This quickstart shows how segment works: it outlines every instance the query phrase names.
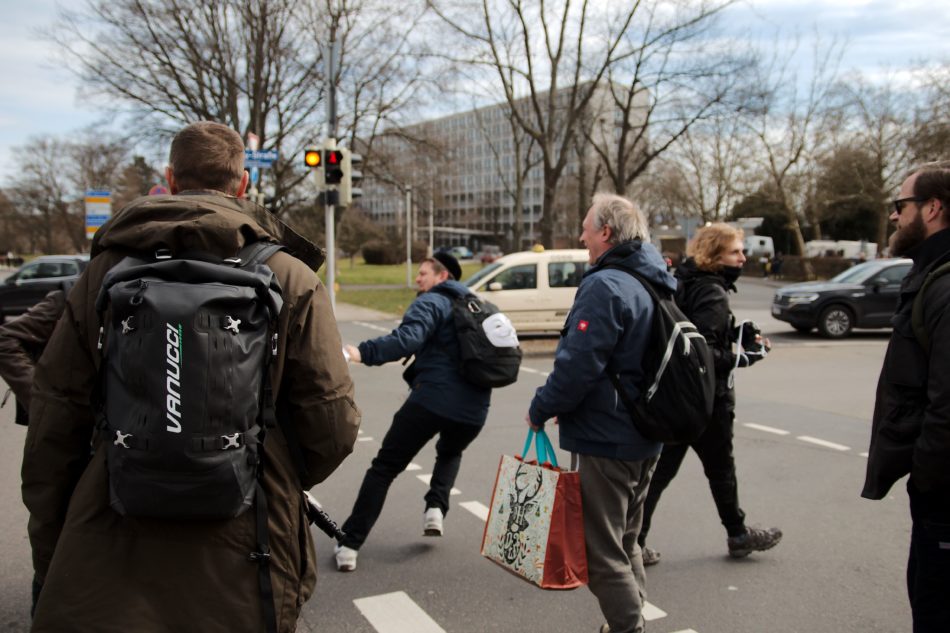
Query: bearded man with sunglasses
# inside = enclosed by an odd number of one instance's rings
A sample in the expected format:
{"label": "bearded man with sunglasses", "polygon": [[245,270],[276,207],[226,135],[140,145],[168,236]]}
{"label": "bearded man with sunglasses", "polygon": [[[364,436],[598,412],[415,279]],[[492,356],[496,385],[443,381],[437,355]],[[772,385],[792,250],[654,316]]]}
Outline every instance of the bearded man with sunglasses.
{"label": "bearded man with sunglasses", "polygon": [[[942,274],[941,266],[950,261],[950,161],[924,165],[911,172],[902,185],[889,218],[897,228],[890,241],[892,255],[909,257],[915,262],[902,283],[899,303],[892,321],[894,327],[878,382],[866,479],[862,496],[871,499],[883,499],[897,480],[909,473],[907,487],[913,524],[907,574],[908,593],[913,614],[913,633],[945,633],[950,630],[950,509],[950,313],[950,274]],[[922,296],[915,311],[915,299]]]}

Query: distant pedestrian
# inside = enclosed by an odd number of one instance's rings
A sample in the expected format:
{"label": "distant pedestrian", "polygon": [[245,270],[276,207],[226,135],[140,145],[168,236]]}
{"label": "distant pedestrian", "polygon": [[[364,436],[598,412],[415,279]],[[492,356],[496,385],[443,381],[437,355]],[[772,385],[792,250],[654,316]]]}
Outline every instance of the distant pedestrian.
{"label": "distant pedestrian", "polygon": [[782,279],[782,271],[784,260],[782,252],[778,251],[772,261],[772,265],[771,272],[773,279]]}
{"label": "distant pedestrian", "polygon": [[422,262],[415,280],[419,295],[407,309],[399,326],[390,334],[344,348],[352,361],[370,365],[378,365],[414,356],[404,376],[411,390],[408,398],[396,413],[377,453],[365,475],[350,515],[341,528],[346,535],[336,547],[335,558],[338,571],[355,571],[357,564],[357,556],[381,513],[391,484],[425,445],[437,436],[436,458],[428,490],[424,497],[422,533],[426,536],[442,536],[445,518],[449,510],[449,496],[459,471],[463,452],[482,430],[489,410],[491,389],[476,386],[465,380],[460,372],[459,348],[452,313],[452,300],[449,295],[461,297],[470,293],[458,280],[462,273],[459,262],[449,253],[437,253]]}
{"label": "distant pedestrian", "polygon": [[[734,368],[750,366],[766,356],[770,342],[762,337],[750,321],[738,327],[730,310],[728,292],[736,290],[735,283],[741,274],[746,259],[743,250],[742,231],[719,222],[699,229],[690,245],[689,257],[676,271],[677,280],[676,303],[705,337],[714,356],[717,386],[712,419],[704,433],[692,444],[668,444],[664,446],[644,506],[643,527],[639,535],[645,566],[659,563],[661,553],[645,545],[655,509],[663,492],[676,475],[689,448],[694,450],[702,463],[720,519],[727,532],[727,548],[730,556],[738,558],[774,547],[783,538],[779,528],[762,529],[746,526],[744,510],[740,507],[733,444],[735,394],[732,381]],[[733,345],[742,342],[742,351],[734,351]]]}
{"label": "distant pedestrian", "polygon": [[884,499],[895,482],[909,473],[907,485],[912,523],[907,579],[914,633],[947,633],[950,629],[950,379],[950,273],[935,277],[928,284],[928,275],[950,263],[950,161],[924,165],[912,171],[902,184],[889,219],[897,227],[890,241],[891,254],[913,259],[912,268],[903,280],[892,332],[877,387],[865,484],[861,496],[871,499]]}
{"label": "distant pedestrian", "polygon": [[624,270],[633,270],[670,294],[676,290],[675,278],[666,270],[666,261],[651,243],[645,214],[631,200],[610,194],[596,194],[582,224],[581,242],[588,249],[591,268],[584,273],[556,351],[553,371],[531,401],[526,422],[539,429],[551,418],[558,422],[560,446],[577,457],[581,487],[590,587],[607,622],[600,628],[601,633],[641,633],[644,629],[643,608],[646,597],[646,578],[637,538],[650,479],[662,445],[640,435],[616,392],[608,372],[616,372],[632,387],[643,373],[642,360],[652,334],[653,300],[639,280]]}
{"label": "distant pedestrian", "polygon": [[[157,366],[158,380],[169,392],[144,403],[150,392],[128,404],[136,433],[107,435],[93,403],[99,366],[107,362],[99,352],[100,322],[94,303],[106,274],[129,254],[192,253],[197,249],[212,257],[233,257],[247,245],[261,241],[287,241],[281,229],[260,207],[241,199],[248,183],[241,135],[221,124],[200,121],[183,128],[172,142],[167,177],[173,195],[138,198],[97,231],[90,262],[67,299],[64,313],[35,369],[22,471],[22,497],[30,513],[29,531],[38,596],[33,633],[72,631],[120,632],[214,631],[290,633],[315,584],[315,554],[301,491],[325,479],[353,449],[359,421],[350,378],[340,350],[341,344],[325,289],[309,266],[284,251],[272,254],[266,262],[279,284],[283,298],[269,370],[278,414],[290,424],[269,429],[263,443],[264,466],[250,509],[231,518],[197,519],[193,516],[157,518],[119,514],[115,500],[116,477],[104,458],[110,446],[146,452],[168,442],[147,425],[151,403],[178,415],[179,431],[197,424],[203,405],[232,397],[227,383],[185,409],[181,375],[198,376],[205,367],[186,363],[201,356],[197,350],[173,346],[191,332],[201,336],[222,323],[207,313],[175,328],[151,321],[152,313],[143,308],[142,321],[123,320],[129,331],[160,332],[161,359],[140,358],[146,368]],[[235,437],[190,435],[192,451],[220,451],[253,441],[249,432]],[[297,468],[281,428],[294,428],[301,468]],[[297,239],[293,245],[298,256],[312,261],[318,250]],[[267,524],[264,552],[258,538],[261,521]],[[173,490],[188,488],[180,479]],[[240,318],[228,326],[240,330]],[[161,468],[155,478],[172,472]]]}

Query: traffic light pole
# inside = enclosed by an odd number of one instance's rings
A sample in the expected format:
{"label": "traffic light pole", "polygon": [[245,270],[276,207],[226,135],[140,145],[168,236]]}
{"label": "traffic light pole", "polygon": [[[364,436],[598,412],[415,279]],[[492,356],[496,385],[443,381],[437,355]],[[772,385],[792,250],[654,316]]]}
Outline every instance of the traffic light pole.
{"label": "traffic light pole", "polygon": [[[328,89],[328,140],[324,145],[324,149],[336,149],[337,126],[335,74],[336,70],[337,43],[335,36],[338,16],[334,16],[331,26],[329,47],[327,76],[329,84]],[[332,311],[336,314],[336,296],[335,217],[335,205],[330,202],[330,193],[328,188],[326,192],[325,219],[326,245],[326,284]],[[322,167],[326,170],[326,164]]]}

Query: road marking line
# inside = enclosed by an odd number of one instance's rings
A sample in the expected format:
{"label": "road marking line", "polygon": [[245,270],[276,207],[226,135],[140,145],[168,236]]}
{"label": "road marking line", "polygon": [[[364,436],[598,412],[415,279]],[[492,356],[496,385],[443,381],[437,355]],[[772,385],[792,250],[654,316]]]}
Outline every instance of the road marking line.
{"label": "road marking line", "polygon": [[409,463],[405,469],[405,471],[412,471],[421,470],[422,468],[423,467],[419,465],[414,463]]}
{"label": "road marking line", "polygon": [[697,633],[695,630],[691,629],[684,629],[686,630],[682,630],[674,632],[672,633]]}
{"label": "road marking line", "polygon": [[779,435],[789,435],[789,431],[763,425],[752,423],[744,423],[744,427],[745,426],[749,428]]}
{"label": "road marking line", "polygon": [[668,614],[651,603],[647,602],[644,602],[642,612],[644,620],[651,621],[666,617]]}
{"label": "road marking line", "polygon": [[835,450],[842,451],[849,451],[851,447],[808,436],[797,436],[799,440]]}
{"label": "road marking line", "polygon": [[391,329],[386,328],[370,323],[359,321],[354,321],[355,324],[377,331],[385,332],[387,333],[391,332]]}
{"label": "road marking line", "polygon": [[868,452],[861,452],[863,453],[859,453],[859,456],[866,458],[870,457]]}
{"label": "road marking line", "polygon": [[536,374],[545,377],[549,376],[549,372],[546,372],[528,367],[522,366],[518,369],[527,373]]}
{"label": "road marking line", "polygon": [[483,521],[487,521],[489,514],[489,508],[480,502],[474,501],[467,502],[463,502],[458,505],[467,510]]}
{"label": "road marking line", "polygon": [[[431,480],[432,474],[422,474],[416,476],[418,479],[428,485],[429,485]],[[451,490],[450,495],[454,496],[455,495],[460,495],[461,491],[454,487]]]}
{"label": "road marking line", "polygon": [[400,591],[392,593],[357,599],[352,602],[378,633],[447,633],[435,621],[404,592]]}
{"label": "road marking line", "polygon": [[373,441],[374,438],[369,436],[365,436],[361,437],[358,437],[357,440],[359,442],[364,442]]}

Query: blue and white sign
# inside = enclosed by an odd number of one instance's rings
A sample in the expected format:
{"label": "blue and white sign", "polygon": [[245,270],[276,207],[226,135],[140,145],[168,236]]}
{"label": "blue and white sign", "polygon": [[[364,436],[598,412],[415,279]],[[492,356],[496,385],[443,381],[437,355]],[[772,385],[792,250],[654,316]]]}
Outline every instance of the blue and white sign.
{"label": "blue and white sign", "polygon": [[111,216],[111,193],[108,191],[93,191],[86,191],[85,200],[86,222],[85,221],[87,239],[92,239],[95,233]]}
{"label": "blue and white sign", "polygon": [[245,168],[258,168],[269,169],[278,158],[278,154],[277,150],[259,150],[245,149]]}

